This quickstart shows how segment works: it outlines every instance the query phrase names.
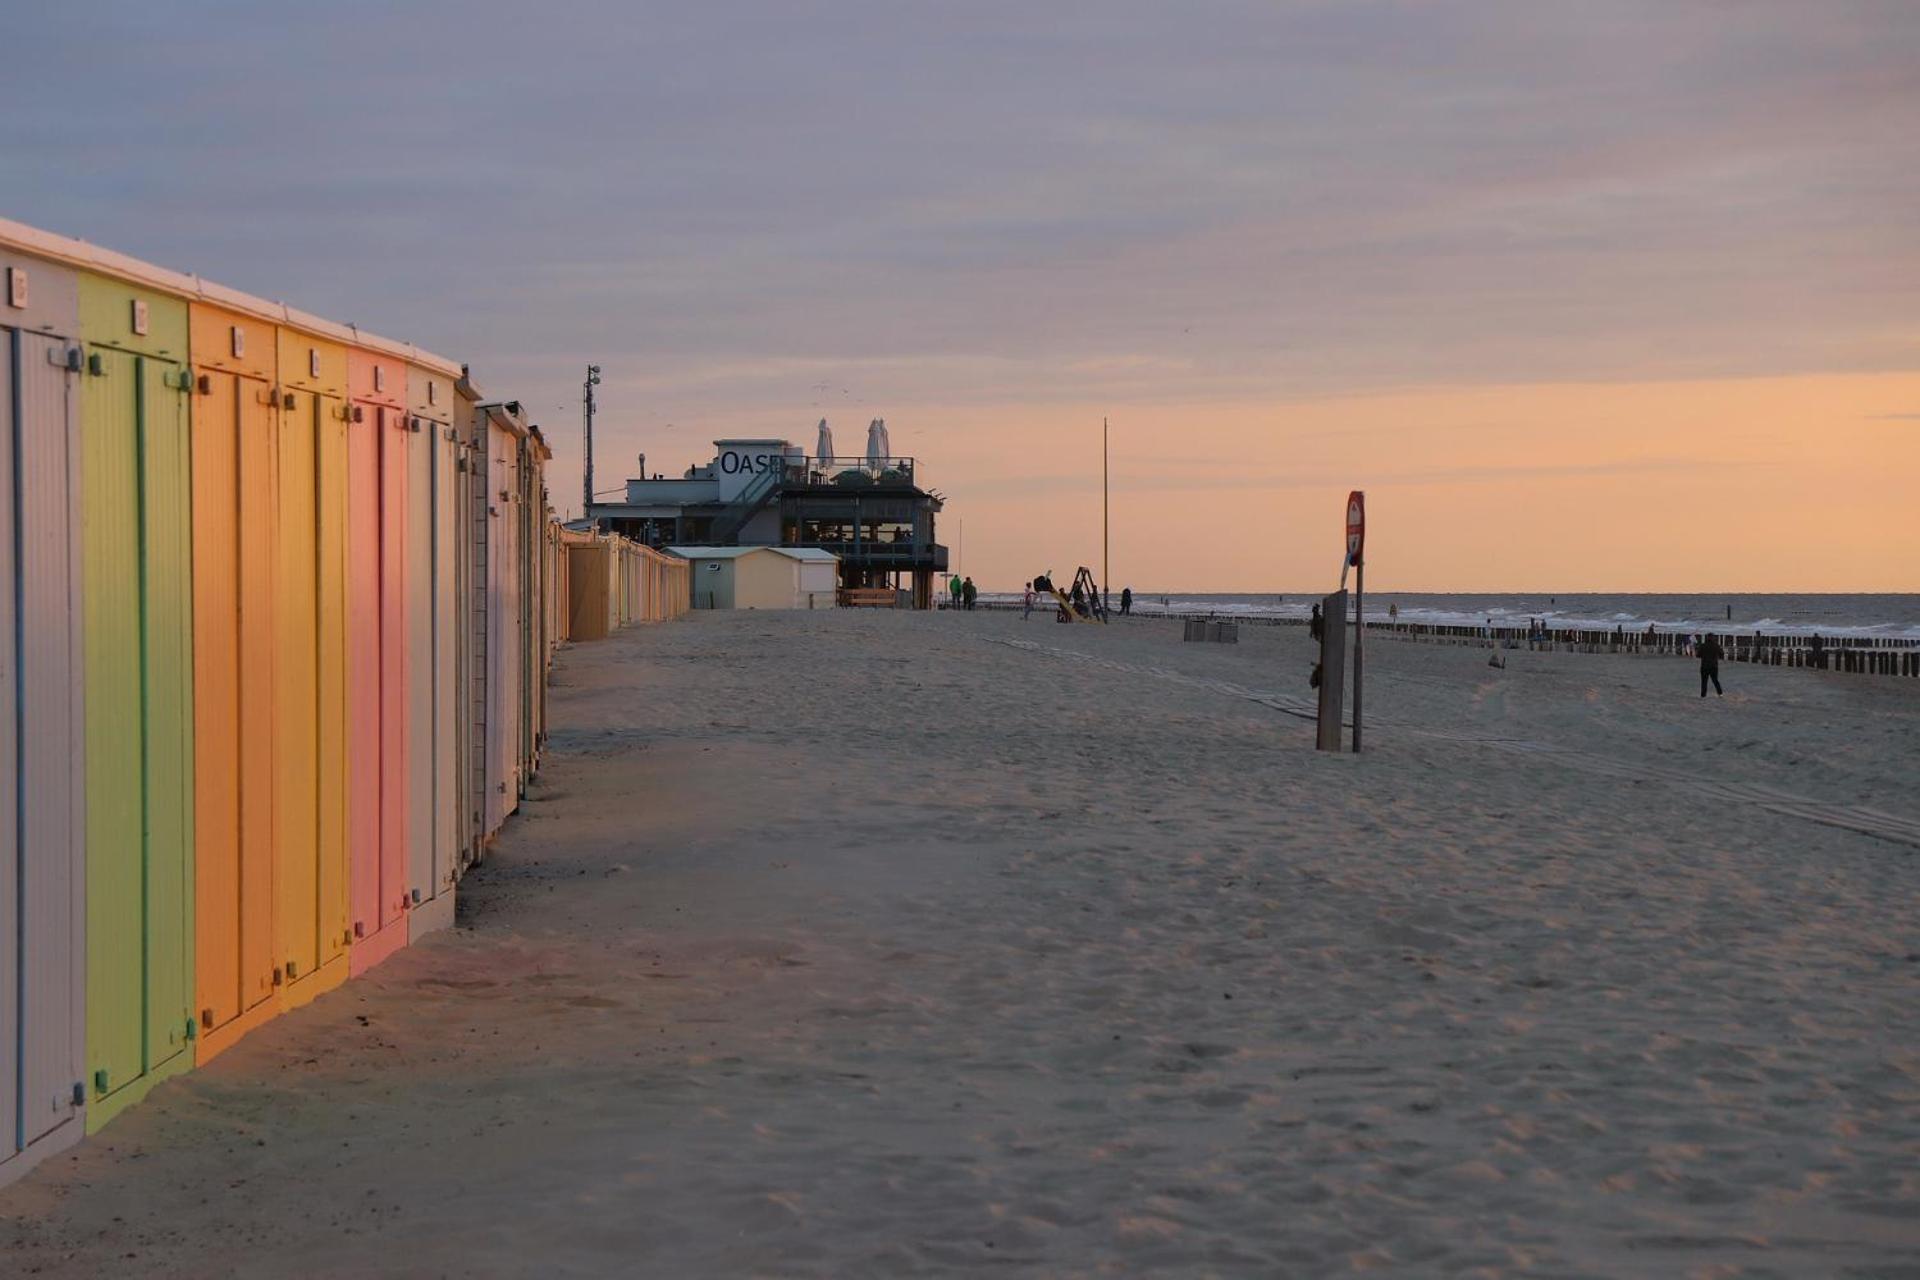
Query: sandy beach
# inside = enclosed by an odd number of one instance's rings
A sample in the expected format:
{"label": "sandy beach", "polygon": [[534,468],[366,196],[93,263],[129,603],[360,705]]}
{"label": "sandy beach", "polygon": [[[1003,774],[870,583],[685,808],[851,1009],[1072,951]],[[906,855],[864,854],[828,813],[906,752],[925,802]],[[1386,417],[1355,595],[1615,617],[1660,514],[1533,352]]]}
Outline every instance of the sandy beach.
{"label": "sandy beach", "polygon": [[1055,626],[1039,614],[704,613],[564,651],[556,668],[547,766],[487,862],[460,886],[460,925],[252,1036],[0,1194],[0,1273],[57,1277],[1207,1275],[1920,1276],[1920,689],[1910,682],[1729,666],[1726,697],[1701,700],[1688,662],[1520,652],[1498,671],[1475,648],[1369,643],[1367,755],[1313,753],[1302,629],[1245,627],[1239,646],[1183,644],[1175,623]]}

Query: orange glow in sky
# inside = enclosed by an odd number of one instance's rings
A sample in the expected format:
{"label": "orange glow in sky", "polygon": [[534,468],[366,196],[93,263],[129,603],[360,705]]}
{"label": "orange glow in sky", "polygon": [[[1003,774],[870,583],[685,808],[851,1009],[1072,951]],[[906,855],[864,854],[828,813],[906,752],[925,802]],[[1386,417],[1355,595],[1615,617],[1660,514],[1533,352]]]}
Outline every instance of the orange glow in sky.
{"label": "orange glow in sky", "polygon": [[[1442,388],[1288,403],[1155,406],[1122,412],[1112,423],[1112,582],[1145,590],[1242,591],[1329,589],[1338,572],[1346,491],[1367,491],[1369,587],[1379,590],[1797,591],[1920,591],[1920,373],[1665,383]],[[928,473],[969,498],[953,514],[968,516],[964,567],[982,583],[1010,584],[1043,569],[1100,564],[1100,416],[1095,406],[974,412],[941,439],[965,438]],[[949,520],[942,537],[952,546],[958,520]]]}
{"label": "orange glow in sky", "polygon": [[110,1],[86,24],[47,4],[9,15],[0,119],[44,122],[0,131],[0,214],[194,272],[468,361],[489,394],[520,401],[551,442],[550,501],[562,517],[582,513],[581,378],[600,366],[596,489],[616,493],[644,451],[650,470],[677,476],[726,436],[779,436],[811,448],[822,415],[855,451],[874,416],[948,501],[940,536],[983,587],[1100,563],[1099,421],[1113,427],[1112,578],[1145,591],[1311,591],[1336,578],[1344,494],[1370,494],[1370,588],[1415,590],[1920,591],[1920,6],[1898,0],[1746,3],[1331,0],[1188,6],[1158,0],[706,5],[420,0],[343,24],[331,6],[270,6],[240,21],[212,0]]}

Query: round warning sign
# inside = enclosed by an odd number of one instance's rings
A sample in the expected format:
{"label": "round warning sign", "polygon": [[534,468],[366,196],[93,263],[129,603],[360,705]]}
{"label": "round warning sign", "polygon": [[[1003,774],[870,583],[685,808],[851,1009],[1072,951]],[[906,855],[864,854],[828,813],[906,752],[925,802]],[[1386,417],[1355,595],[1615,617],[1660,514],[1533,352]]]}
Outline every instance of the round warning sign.
{"label": "round warning sign", "polygon": [[1348,558],[1350,563],[1357,563],[1361,556],[1364,544],[1365,527],[1364,496],[1363,491],[1352,491],[1348,497],[1346,511],[1346,526]]}

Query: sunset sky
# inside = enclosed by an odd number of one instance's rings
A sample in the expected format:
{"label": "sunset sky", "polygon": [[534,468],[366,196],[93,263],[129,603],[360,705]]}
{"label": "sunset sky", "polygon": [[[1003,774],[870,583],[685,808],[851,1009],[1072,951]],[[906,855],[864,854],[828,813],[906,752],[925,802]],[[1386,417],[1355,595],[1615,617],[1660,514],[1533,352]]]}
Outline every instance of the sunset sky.
{"label": "sunset sky", "polygon": [[552,499],[563,515],[579,511],[579,381],[588,360],[602,365],[599,486],[616,487],[640,450],[669,475],[708,456],[715,436],[772,433],[810,444],[822,414],[851,449],[876,415],[949,500],[942,536],[983,586],[1099,561],[1099,422],[1112,420],[1114,578],[1144,590],[1304,590],[1332,585],[1346,490],[1370,493],[1370,587],[1415,590],[1920,590],[1920,4],[1872,4],[901,3],[342,3],[296,6],[180,1],[10,12],[0,87],[0,212],[466,359],[489,392],[521,399],[555,444]]}

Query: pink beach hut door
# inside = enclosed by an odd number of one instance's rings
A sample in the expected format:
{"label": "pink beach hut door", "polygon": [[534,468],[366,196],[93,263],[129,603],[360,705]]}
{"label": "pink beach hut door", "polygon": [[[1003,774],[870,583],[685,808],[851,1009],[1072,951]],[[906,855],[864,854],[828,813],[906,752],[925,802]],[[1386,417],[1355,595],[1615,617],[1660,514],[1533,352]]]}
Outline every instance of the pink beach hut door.
{"label": "pink beach hut door", "polygon": [[409,750],[407,505],[409,500],[406,416],[397,410],[381,410],[380,507],[381,533],[380,562],[380,875],[379,920],[381,930],[403,921],[409,878]]}
{"label": "pink beach hut door", "polygon": [[348,692],[350,893],[352,930],[357,948],[378,933],[381,922],[381,464],[380,408],[360,405],[349,433],[348,626]]}

